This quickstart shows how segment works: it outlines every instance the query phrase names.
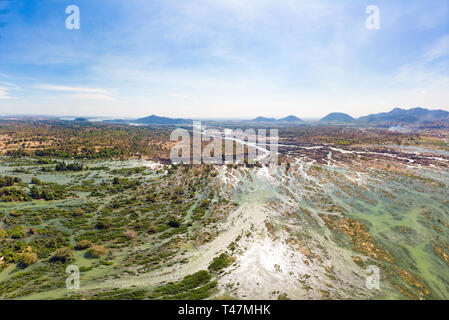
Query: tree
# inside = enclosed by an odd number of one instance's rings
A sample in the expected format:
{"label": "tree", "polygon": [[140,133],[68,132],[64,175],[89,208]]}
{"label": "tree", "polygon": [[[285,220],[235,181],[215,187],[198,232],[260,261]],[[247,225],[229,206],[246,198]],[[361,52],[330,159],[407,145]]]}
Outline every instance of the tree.
{"label": "tree", "polygon": [[41,193],[39,189],[35,186],[34,186],[30,189],[31,195],[31,197],[34,199],[41,199]]}

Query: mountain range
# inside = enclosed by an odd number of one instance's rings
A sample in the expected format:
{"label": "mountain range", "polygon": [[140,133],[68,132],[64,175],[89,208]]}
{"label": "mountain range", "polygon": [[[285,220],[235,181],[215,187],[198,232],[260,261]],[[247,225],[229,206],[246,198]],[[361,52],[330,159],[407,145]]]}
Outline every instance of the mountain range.
{"label": "mountain range", "polygon": [[[335,112],[329,114],[319,120],[319,123],[324,124],[369,124],[394,123],[406,123],[410,124],[415,123],[422,123],[428,121],[445,121],[449,122],[449,112],[442,110],[431,110],[423,108],[404,109],[396,108],[389,112],[385,112],[354,118],[345,113]],[[192,119],[174,118],[162,117],[154,115],[138,119],[132,122],[143,124],[170,125],[190,124],[192,123]],[[268,124],[291,124],[304,123],[304,121],[294,115],[290,115],[286,117],[278,119],[259,116],[251,120],[244,121],[245,123]]]}
{"label": "mountain range", "polygon": [[287,117],[279,119],[272,118],[268,118],[262,117],[260,116],[254,119],[249,121],[249,122],[266,123],[293,123],[304,122],[301,119],[293,115],[292,115],[287,116]]}
{"label": "mountain range", "polygon": [[431,110],[423,108],[415,108],[407,110],[398,108],[391,110],[393,111],[364,116],[357,119],[358,122],[367,123],[393,122],[416,123],[430,121],[449,120],[449,112],[442,110]]}
{"label": "mountain range", "polygon": [[[406,110],[406,109],[395,108],[391,111],[363,116],[359,118],[354,118],[345,113],[335,112],[329,114],[319,120],[319,123],[323,123],[334,124],[338,123],[343,124],[364,124],[387,123],[421,123],[427,121],[440,121],[445,120],[449,121],[449,112],[442,110],[431,110],[423,108],[415,108]],[[302,122],[302,120],[294,116],[290,116],[281,119],[258,117],[248,122],[256,123],[291,123]]]}
{"label": "mountain range", "polygon": [[356,119],[353,118],[347,114],[343,113],[331,113],[319,120],[322,123],[348,123],[369,124],[392,123],[420,123],[428,121],[449,121],[449,112],[442,110],[431,110],[423,108],[404,109],[396,108],[388,112],[378,113],[360,117]]}
{"label": "mountain range", "polygon": [[191,124],[192,120],[188,119],[184,119],[178,118],[179,119],[165,117],[161,117],[154,115],[138,119],[134,121],[135,123],[146,124],[170,125],[185,124]]}

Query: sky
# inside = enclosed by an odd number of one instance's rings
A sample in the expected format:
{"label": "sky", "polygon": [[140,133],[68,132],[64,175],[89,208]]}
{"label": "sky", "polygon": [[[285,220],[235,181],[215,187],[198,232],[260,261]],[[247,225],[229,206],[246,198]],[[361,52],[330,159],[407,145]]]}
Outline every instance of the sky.
{"label": "sky", "polygon": [[[208,118],[252,118],[256,116],[283,117],[291,114],[303,118],[319,118],[331,112],[345,112],[355,117],[400,108],[422,107],[449,110],[449,0],[231,0],[0,0],[0,115],[15,114],[47,114],[63,116],[102,116],[135,118],[154,114],[171,117]],[[80,9],[80,30],[66,29],[66,7],[74,4]],[[371,14],[365,11],[370,4],[379,7],[379,29],[366,28],[366,21]]]}

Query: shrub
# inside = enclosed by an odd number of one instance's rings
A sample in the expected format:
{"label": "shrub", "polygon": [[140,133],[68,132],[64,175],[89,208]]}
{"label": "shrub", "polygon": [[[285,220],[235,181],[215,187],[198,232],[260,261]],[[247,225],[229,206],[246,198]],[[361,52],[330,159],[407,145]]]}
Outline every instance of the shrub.
{"label": "shrub", "polygon": [[16,177],[4,176],[2,177],[0,177],[0,187],[12,186],[16,183],[20,183],[21,181],[21,179]]}
{"label": "shrub", "polygon": [[9,236],[14,239],[19,239],[25,237],[26,233],[23,227],[19,225],[14,227],[9,230],[8,231]]}
{"label": "shrub", "polygon": [[75,216],[81,216],[86,213],[85,212],[83,209],[79,208],[75,208],[72,212],[72,215]]}
{"label": "shrub", "polygon": [[168,225],[173,228],[177,228],[181,225],[180,224],[177,220],[173,219],[169,221],[168,224]]}
{"label": "shrub", "polygon": [[211,276],[206,270],[202,270],[190,275],[186,276],[182,281],[183,284],[189,289],[197,287],[210,281],[211,277]]}
{"label": "shrub", "polygon": [[183,280],[175,283],[169,283],[163,286],[156,289],[155,291],[156,295],[169,295],[173,296],[196,288],[206,284],[211,280],[211,276],[206,270],[202,270],[198,272],[191,275],[187,275]]}
{"label": "shrub", "polygon": [[137,233],[133,230],[128,230],[124,232],[125,239],[126,237],[129,241],[130,240],[134,239],[137,235]]}
{"label": "shrub", "polygon": [[39,189],[37,187],[33,186],[30,190],[31,197],[34,199],[41,199],[41,193]]}
{"label": "shrub", "polygon": [[223,253],[218,257],[214,258],[208,268],[212,271],[218,271],[227,267],[232,263],[232,260],[227,254]]}
{"label": "shrub", "polygon": [[77,241],[76,249],[78,250],[82,250],[87,249],[91,247],[92,247],[92,242],[88,240],[82,240],[78,242]]}
{"label": "shrub", "polygon": [[42,183],[38,178],[34,177],[31,179],[31,183],[36,185],[40,185]]}
{"label": "shrub", "polygon": [[107,251],[103,246],[97,245],[90,248],[87,253],[87,256],[93,258],[99,258],[107,252]]}
{"label": "shrub", "polygon": [[100,229],[107,229],[111,227],[111,221],[108,219],[99,219],[96,224],[95,228]]}
{"label": "shrub", "polygon": [[28,234],[31,235],[37,235],[39,233],[38,229],[34,227],[30,227],[28,231]]}
{"label": "shrub", "polygon": [[23,253],[20,257],[20,263],[25,267],[26,267],[35,263],[38,259],[36,254],[35,253],[27,252],[25,253]]}
{"label": "shrub", "polygon": [[73,259],[73,253],[71,249],[67,247],[66,247],[58,249],[54,252],[50,260],[53,261],[58,261],[65,262],[69,261]]}
{"label": "shrub", "polygon": [[26,201],[30,201],[31,197],[27,194],[25,193],[21,190],[14,188],[0,188],[0,201],[3,202],[13,202]]}
{"label": "shrub", "polygon": [[58,171],[82,171],[83,169],[83,165],[78,163],[73,163],[67,164],[64,162],[60,162],[56,165],[55,170]]}

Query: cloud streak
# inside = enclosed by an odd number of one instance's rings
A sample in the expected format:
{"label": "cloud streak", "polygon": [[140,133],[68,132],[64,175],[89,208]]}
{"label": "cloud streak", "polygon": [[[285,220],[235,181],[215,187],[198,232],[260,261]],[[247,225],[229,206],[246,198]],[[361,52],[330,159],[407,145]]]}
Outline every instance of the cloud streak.
{"label": "cloud streak", "polygon": [[116,101],[116,98],[103,94],[84,94],[81,93],[77,94],[67,96],[70,98],[76,99],[95,100],[101,100],[112,101]]}
{"label": "cloud streak", "polygon": [[67,95],[67,97],[75,99],[96,100],[116,101],[116,98],[112,96],[111,92],[107,90],[98,88],[80,87],[72,86],[68,86],[48,84],[40,84],[33,87],[36,89],[45,90],[59,92],[63,92],[68,93],[73,92],[74,94]]}
{"label": "cloud streak", "polygon": [[449,33],[438,40],[438,42],[431,48],[424,53],[423,57],[428,61],[432,61],[449,55]]}
{"label": "cloud streak", "polygon": [[9,96],[9,89],[5,87],[1,87],[0,85],[0,99],[11,99],[13,98]]}

